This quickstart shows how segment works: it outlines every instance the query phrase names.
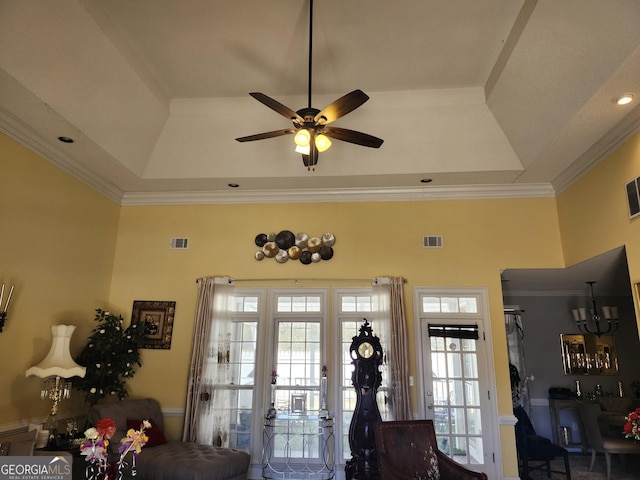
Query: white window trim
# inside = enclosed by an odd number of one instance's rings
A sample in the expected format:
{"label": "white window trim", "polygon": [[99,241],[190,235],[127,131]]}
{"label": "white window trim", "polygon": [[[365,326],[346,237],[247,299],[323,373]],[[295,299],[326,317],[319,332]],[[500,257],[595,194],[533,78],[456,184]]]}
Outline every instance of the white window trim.
{"label": "white window trim", "polygon": [[266,345],[261,339],[265,337],[267,325],[265,320],[266,312],[266,288],[253,288],[235,287],[234,296],[258,296],[258,311],[249,313],[239,312],[234,312],[232,317],[237,319],[250,318],[257,318],[257,332],[255,361],[255,365],[254,369],[255,375],[253,397],[253,411],[261,413],[252,415],[252,434],[250,450],[252,461],[259,465],[261,458],[263,421],[263,399],[259,392],[263,392],[265,380],[263,375],[258,374],[261,365],[262,365],[265,354]]}
{"label": "white window trim", "polygon": [[[498,420],[497,387],[495,372],[495,363],[491,329],[490,312],[488,300],[488,289],[484,287],[423,287],[415,286],[413,290],[415,337],[417,378],[418,410],[419,418],[426,418],[426,412],[423,399],[425,398],[424,371],[423,345],[422,324],[422,319],[437,318],[440,322],[448,317],[452,319],[452,323],[456,320],[476,321],[482,336],[487,366],[487,377],[490,394],[489,404],[489,411],[481,414],[489,416],[489,424],[492,428],[496,478],[502,478],[503,474],[502,468],[501,439]],[[444,312],[438,312],[422,313],[422,299],[425,296],[477,297],[478,313]]]}
{"label": "white window trim", "polygon": [[[343,296],[372,296],[372,287],[348,287],[346,288],[333,288],[333,309],[332,314],[334,322],[332,341],[335,349],[330,369],[338,375],[342,375],[341,351],[342,341],[342,318],[345,316],[358,316],[361,323],[365,317],[371,322],[374,312],[347,312],[343,313],[340,309],[341,305],[340,298]],[[347,462],[341,457],[345,447],[342,436],[343,428],[342,394],[340,382],[338,379],[332,383],[333,389],[331,397],[333,410],[332,412],[335,416],[334,430],[336,467],[336,472],[343,476],[338,478],[344,478],[344,468]],[[359,335],[357,331],[353,335],[355,336]]]}
{"label": "white window trim", "polygon": [[[269,289],[268,324],[266,335],[267,342],[266,343],[269,347],[266,352],[266,368],[263,370],[268,374],[275,369],[276,362],[275,353],[275,318],[300,317],[306,317],[310,319],[319,319],[321,324],[321,338],[328,340],[323,342],[320,349],[322,361],[321,365],[329,363],[329,351],[328,347],[329,339],[329,321],[330,321],[328,304],[329,298],[329,288],[273,288]],[[321,296],[321,312],[276,312],[277,296],[299,296],[301,295],[308,295]],[[270,398],[270,389],[269,382],[266,382],[263,391],[263,398],[266,403]],[[266,413],[265,405],[261,405],[261,410]]]}
{"label": "white window trim", "polygon": [[[320,349],[321,365],[328,364],[330,360],[329,355],[329,324],[330,320],[329,311],[329,288],[269,288],[268,318],[265,347],[265,363],[263,369],[265,379],[276,367],[276,319],[297,318],[305,318],[309,320],[316,320],[320,321],[321,337],[321,345]],[[277,312],[277,297],[282,296],[309,296],[320,296],[320,303],[321,307],[319,312]],[[270,381],[265,381],[262,392],[262,403],[259,407],[260,419],[262,423],[271,397]],[[309,459],[296,459],[290,464],[304,464]],[[259,432],[263,432],[263,424],[261,423]]]}

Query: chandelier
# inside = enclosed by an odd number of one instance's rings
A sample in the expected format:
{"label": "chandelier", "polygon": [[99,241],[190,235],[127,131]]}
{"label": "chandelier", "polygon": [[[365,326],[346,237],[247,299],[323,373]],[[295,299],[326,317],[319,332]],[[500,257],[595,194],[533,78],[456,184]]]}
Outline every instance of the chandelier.
{"label": "chandelier", "polygon": [[[587,308],[578,308],[572,310],[573,316],[577,326],[581,332],[599,336],[617,331],[619,322],[618,315],[618,308],[614,306],[602,306],[602,316],[598,311],[593,291],[593,285],[597,282],[593,281],[586,282],[590,286],[591,296],[591,316],[589,320],[587,317]],[[606,325],[603,326],[604,321],[606,321]]]}

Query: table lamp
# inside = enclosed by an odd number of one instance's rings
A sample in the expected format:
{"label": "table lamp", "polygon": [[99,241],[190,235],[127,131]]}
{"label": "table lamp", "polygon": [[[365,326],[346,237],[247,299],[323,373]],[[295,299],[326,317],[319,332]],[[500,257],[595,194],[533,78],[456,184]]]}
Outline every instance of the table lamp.
{"label": "table lamp", "polygon": [[76,376],[84,377],[87,369],[79,365],[72,358],[70,352],[70,340],[76,326],[72,325],[56,325],[51,327],[53,339],[49,354],[37,365],[33,366],[26,371],[26,377],[34,375],[44,379],[41,391],[41,399],[49,399],[53,402],[49,416],[45,426],[51,434],[55,434],[59,401],[70,398],[71,388],[71,382],[66,379]]}

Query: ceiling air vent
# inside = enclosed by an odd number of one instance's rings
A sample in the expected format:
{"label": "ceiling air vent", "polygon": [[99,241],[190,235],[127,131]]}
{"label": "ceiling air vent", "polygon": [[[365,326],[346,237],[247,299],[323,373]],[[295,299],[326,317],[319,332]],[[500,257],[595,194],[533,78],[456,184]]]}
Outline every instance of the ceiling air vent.
{"label": "ceiling air vent", "polygon": [[188,247],[189,239],[185,237],[173,237],[175,238],[171,238],[170,247],[170,249],[188,249]]}
{"label": "ceiling air vent", "polygon": [[423,236],[423,247],[426,248],[442,248],[443,246],[443,239],[442,235],[430,235],[426,236]]}

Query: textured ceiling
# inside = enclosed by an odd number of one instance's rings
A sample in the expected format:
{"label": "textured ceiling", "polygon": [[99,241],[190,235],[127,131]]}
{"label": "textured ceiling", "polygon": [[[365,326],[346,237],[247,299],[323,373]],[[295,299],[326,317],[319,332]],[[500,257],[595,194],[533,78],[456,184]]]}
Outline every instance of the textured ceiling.
{"label": "textured ceiling", "polygon": [[[334,124],[385,139],[380,150],[334,141],[313,172],[304,167],[290,136],[248,143],[235,142],[237,137],[290,127],[289,121],[247,95],[259,91],[296,110],[307,106],[309,0],[232,0],[0,0],[0,129],[120,203],[175,203],[350,199],[357,200],[473,195],[483,196],[554,195],[640,128],[640,108],[637,101],[622,108],[611,101],[622,92],[640,92],[640,3],[635,0],[407,0],[400,3],[377,0],[315,0],[314,5],[312,106],[320,109],[350,91],[361,88],[371,99]],[[74,138],[72,145],[57,142],[59,135]]]}

